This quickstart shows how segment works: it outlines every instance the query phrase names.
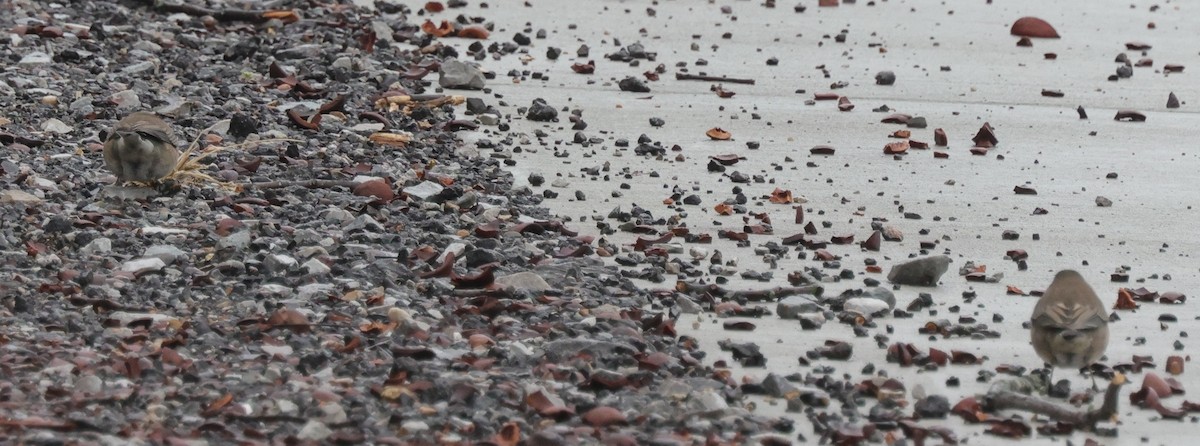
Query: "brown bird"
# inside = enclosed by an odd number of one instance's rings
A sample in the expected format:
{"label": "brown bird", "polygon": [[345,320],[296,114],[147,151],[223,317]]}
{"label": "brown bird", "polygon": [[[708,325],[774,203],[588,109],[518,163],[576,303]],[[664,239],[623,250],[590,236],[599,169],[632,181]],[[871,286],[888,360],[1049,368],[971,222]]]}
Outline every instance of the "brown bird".
{"label": "brown bird", "polygon": [[1035,306],[1031,319],[1031,341],[1036,352],[1050,367],[1072,368],[1079,369],[1094,364],[1104,353],[1108,343],[1108,333],[1106,309],[1091,287],[1087,284],[1078,272],[1071,270],[1064,270],[1059,272]]}
{"label": "brown bird", "polygon": [[104,158],[107,168],[115,174],[119,182],[134,181],[155,181],[165,176],[173,170],[181,154],[174,144],[174,130],[165,122],[150,112],[134,112],[117,123],[104,142]]}

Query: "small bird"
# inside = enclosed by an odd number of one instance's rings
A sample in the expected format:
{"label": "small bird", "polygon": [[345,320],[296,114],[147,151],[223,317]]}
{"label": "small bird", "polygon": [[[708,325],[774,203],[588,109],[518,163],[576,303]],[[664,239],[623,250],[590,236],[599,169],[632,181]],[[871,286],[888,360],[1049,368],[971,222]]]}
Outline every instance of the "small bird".
{"label": "small bird", "polygon": [[107,168],[115,174],[119,182],[134,181],[152,181],[157,180],[172,172],[181,154],[174,144],[174,130],[165,122],[150,112],[135,112],[120,120],[108,135],[104,145],[104,158]]}
{"label": "small bird", "polygon": [[1071,270],[1064,270],[1059,272],[1035,306],[1031,318],[1031,341],[1036,352],[1050,367],[1072,368],[1079,369],[1093,364],[1104,354],[1108,343],[1108,333],[1106,309],[1104,305],[1078,272]]}

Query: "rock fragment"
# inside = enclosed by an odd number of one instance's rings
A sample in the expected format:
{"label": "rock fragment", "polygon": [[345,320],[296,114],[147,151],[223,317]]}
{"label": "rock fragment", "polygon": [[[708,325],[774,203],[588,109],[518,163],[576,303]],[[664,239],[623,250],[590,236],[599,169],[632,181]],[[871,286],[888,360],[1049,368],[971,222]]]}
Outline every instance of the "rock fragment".
{"label": "rock fragment", "polygon": [[893,266],[888,275],[888,280],[895,284],[919,286],[936,286],[940,278],[948,269],[951,259],[944,255],[939,255],[921,258]]}
{"label": "rock fragment", "polygon": [[1023,37],[1044,38],[1058,38],[1060,37],[1054,27],[1044,20],[1036,17],[1028,16],[1019,19],[1014,22],[1010,29],[1010,34]]}

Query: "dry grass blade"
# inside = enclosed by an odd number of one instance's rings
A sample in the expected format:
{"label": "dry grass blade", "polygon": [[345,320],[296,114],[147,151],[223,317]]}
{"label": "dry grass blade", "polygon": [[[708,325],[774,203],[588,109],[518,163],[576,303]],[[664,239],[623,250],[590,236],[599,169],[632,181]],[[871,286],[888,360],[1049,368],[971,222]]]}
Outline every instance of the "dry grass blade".
{"label": "dry grass blade", "polygon": [[180,156],[172,171],[163,178],[177,181],[181,183],[198,185],[209,184],[215,184],[224,189],[231,191],[240,191],[242,188],[240,184],[221,181],[202,171],[208,164],[204,161],[222,152],[237,151],[264,144],[279,142],[301,142],[300,140],[284,138],[273,138],[247,142],[230,146],[211,146],[202,152],[200,150],[199,139],[210,132],[216,127],[223,124],[227,124],[230,120],[222,120],[201,131]]}

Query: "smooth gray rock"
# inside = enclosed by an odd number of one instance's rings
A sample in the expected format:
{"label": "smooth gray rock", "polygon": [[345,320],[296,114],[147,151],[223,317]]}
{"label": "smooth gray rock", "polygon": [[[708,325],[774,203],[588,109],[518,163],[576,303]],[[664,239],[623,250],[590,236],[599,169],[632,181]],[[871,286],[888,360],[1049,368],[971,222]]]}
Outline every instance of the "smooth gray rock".
{"label": "smooth gray rock", "polygon": [[867,297],[856,297],[846,300],[843,305],[844,311],[854,312],[865,315],[874,315],[882,313],[886,314],[890,309],[889,305],[884,301],[878,299]]}
{"label": "smooth gray rock", "polygon": [[445,187],[432,181],[425,181],[416,185],[404,188],[402,192],[416,199],[423,201],[427,200],[432,197],[438,195]]}
{"label": "smooth gray rock", "polygon": [[876,299],[885,302],[888,306],[889,309],[896,307],[896,299],[894,293],[890,290],[880,287],[872,287],[864,290],[861,297]]}
{"label": "smooth gray rock", "polygon": [[774,373],[769,373],[767,377],[762,382],[763,388],[771,397],[782,398],[789,393],[797,392],[798,388],[783,377]]}
{"label": "smooth gray rock", "polygon": [[442,63],[439,72],[439,85],[444,88],[479,90],[485,88],[485,78],[482,70],[470,64],[457,60],[451,59]]}
{"label": "smooth gray rock", "polygon": [[180,258],[186,257],[188,253],[173,245],[158,244],[147,247],[143,253],[143,257],[156,257],[160,259],[168,265],[174,263]]}
{"label": "smooth gray rock", "polygon": [[896,80],[896,76],[894,72],[890,71],[881,71],[876,74],[875,79],[877,85],[893,85]]}
{"label": "smooth gray rock", "polygon": [[158,271],[165,267],[166,265],[162,260],[156,257],[149,258],[142,258],[125,262],[120,267],[121,271],[129,272],[135,275],[141,275],[146,273]]}
{"label": "smooth gray rock", "polygon": [[533,100],[531,106],[527,109],[526,118],[533,121],[545,122],[557,120],[557,110],[547,104],[545,100],[540,98],[538,98]]}
{"label": "smooth gray rock", "polygon": [[936,286],[940,278],[948,269],[951,259],[947,256],[940,255],[916,259],[911,261],[893,266],[888,275],[888,280],[895,284],[919,286]]}
{"label": "smooth gray rock", "polygon": [[528,271],[525,271],[495,278],[495,283],[504,288],[511,288],[517,290],[540,292],[546,291],[552,289],[547,281],[536,273]]}
{"label": "smooth gray rock", "polygon": [[809,295],[794,295],[782,299],[777,303],[776,314],[783,319],[798,319],[800,314],[807,313],[820,312],[821,308],[815,303],[816,297]]}

